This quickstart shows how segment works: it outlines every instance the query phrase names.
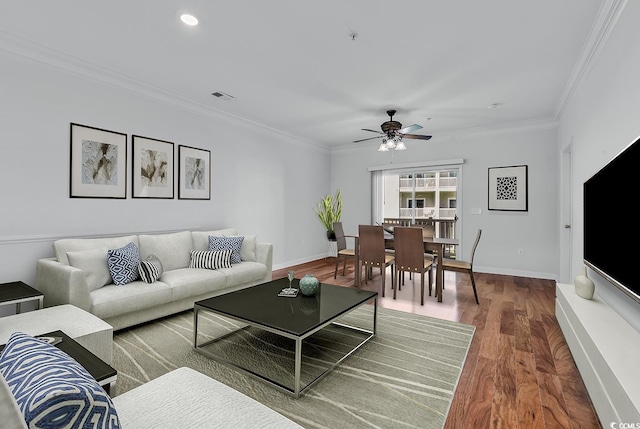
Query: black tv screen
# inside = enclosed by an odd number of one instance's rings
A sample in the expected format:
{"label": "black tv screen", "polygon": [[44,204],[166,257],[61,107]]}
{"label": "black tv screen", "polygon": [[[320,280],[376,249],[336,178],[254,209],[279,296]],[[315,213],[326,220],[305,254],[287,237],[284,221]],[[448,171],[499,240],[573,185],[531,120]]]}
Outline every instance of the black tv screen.
{"label": "black tv screen", "polygon": [[640,283],[638,275],[637,255],[640,244],[637,240],[640,235],[640,220],[632,213],[640,193],[640,137],[584,183],[584,263],[597,272],[638,302],[640,302]]}

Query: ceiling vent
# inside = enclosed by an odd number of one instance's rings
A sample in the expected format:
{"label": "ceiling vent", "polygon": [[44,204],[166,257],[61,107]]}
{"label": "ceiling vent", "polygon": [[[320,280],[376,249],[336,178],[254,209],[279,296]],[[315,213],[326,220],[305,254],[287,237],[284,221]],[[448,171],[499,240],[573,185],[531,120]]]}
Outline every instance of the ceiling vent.
{"label": "ceiling vent", "polygon": [[228,94],[218,91],[217,91],[210,94],[222,100],[227,101],[234,99],[234,97]]}

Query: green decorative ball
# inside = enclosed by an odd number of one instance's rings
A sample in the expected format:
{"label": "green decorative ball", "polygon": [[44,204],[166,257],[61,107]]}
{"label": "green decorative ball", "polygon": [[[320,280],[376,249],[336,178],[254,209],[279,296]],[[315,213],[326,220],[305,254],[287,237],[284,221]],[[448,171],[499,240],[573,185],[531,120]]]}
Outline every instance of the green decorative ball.
{"label": "green decorative ball", "polygon": [[303,295],[307,296],[311,296],[315,294],[319,287],[319,281],[311,274],[307,274],[300,280],[299,285],[300,291]]}

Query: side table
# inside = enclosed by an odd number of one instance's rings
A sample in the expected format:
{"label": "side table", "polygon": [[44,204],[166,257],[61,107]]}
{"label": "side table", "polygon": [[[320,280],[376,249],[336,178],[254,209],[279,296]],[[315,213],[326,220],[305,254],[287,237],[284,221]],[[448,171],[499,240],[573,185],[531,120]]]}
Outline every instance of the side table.
{"label": "side table", "polygon": [[5,305],[16,304],[16,314],[21,313],[21,303],[31,301],[36,301],[36,310],[37,310],[43,307],[43,301],[44,295],[39,291],[31,287],[20,281],[14,282],[0,284],[0,305]]}
{"label": "side table", "polygon": [[[61,337],[62,341],[54,345],[77,361],[81,366],[85,368],[104,390],[108,394],[115,391],[115,385],[117,377],[117,371],[73,339],[60,330],[50,332],[36,337]],[[4,344],[0,346],[0,353],[4,347]]]}

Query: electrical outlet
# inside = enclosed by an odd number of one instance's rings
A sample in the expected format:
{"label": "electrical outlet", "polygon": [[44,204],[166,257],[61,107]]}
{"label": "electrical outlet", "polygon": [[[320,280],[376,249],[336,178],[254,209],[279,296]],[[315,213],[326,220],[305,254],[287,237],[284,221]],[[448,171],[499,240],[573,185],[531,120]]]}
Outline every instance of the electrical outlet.
{"label": "electrical outlet", "polygon": [[472,208],[471,210],[471,214],[478,215],[482,214],[481,213],[481,209],[479,208]]}
{"label": "electrical outlet", "polygon": [[520,248],[517,250],[517,254],[520,256],[523,256],[524,254],[524,249]]}

